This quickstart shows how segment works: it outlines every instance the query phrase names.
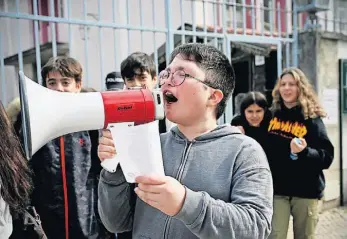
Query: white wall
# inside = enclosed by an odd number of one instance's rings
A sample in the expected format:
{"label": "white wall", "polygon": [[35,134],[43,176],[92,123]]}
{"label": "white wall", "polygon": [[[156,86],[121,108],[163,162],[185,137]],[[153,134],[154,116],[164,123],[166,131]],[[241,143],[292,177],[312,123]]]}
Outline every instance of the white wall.
{"label": "white wall", "polygon": [[[32,25],[31,21],[27,20],[21,20],[6,18],[0,18],[0,34],[2,45],[0,46],[4,57],[10,56],[17,53],[19,50],[19,39],[18,35],[20,34],[20,42],[22,51],[32,48],[34,44],[34,40],[32,36]],[[0,91],[1,96],[0,98],[4,105],[5,105],[15,97],[18,95],[17,85],[18,87],[17,78],[17,72],[14,66],[5,66],[4,72],[5,80],[5,88],[6,92],[5,97],[2,93],[4,88],[2,84],[0,84]],[[13,13],[16,12],[16,6],[15,1],[11,0],[4,0],[0,6],[0,11],[11,12]],[[25,0],[19,0],[19,11],[24,13],[28,13],[31,5]]]}

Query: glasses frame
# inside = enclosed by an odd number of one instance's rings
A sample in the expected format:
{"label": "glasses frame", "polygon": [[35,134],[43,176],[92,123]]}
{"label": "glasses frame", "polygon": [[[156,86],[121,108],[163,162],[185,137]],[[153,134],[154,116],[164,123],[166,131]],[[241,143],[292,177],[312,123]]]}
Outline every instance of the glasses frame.
{"label": "glasses frame", "polygon": [[[202,80],[189,74],[185,73],[186,72],[182,69],[181,69],[174,72],[169,72],[171,71],[165,70],[161,71],[159,75],[158,74],[159,82],[159,86],[161,86],[165,84],[166,80],[170,79],[170,82],[172,86],[179,86],[183,84],[187,77],[195,80],[203,84],[208,87],[212,88],[213,89],[217,89],[210,84],[210,83],[202,81]],[[180,84],[175,84],[173,80],[174,79],[174,75],[176,72],[180,72],[184,73],[184,78]],[[168,77],[166,79],[162,80],[161,77],[160,77],[163,72],[167,72],[168,73]]]}

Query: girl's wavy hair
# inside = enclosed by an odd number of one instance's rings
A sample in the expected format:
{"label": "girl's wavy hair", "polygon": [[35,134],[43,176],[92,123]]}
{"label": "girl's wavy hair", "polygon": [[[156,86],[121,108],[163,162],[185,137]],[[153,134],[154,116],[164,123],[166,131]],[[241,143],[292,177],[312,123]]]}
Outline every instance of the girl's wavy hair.
{"label": "girl's wavy hair", "polygon": [[287,68],[286,70],[285,68],[277,81],[272,93],[273,101],[271,110],[274,112],[280,110],[282,106],[283,101],[279,91],[281,80],[284,76],[288,74],[292,76],[296,82],[299,90],[298,95],[297,101],[302,110],[305,119],[312,118],[321,117],[325,117],[326,113],[323,108],[319,103],[317,95],[314,90],[312,86],[304,73],[300,69],[296,68]]}
{"label": "girl's wavy hair", "polygon": [[15,135],[14,130],[8,118],[5,109],[0,101],[0,173],[1,195],[5,202],[9,205],[12,215],[15,219],[20,214],[24,212],[25,208],[28,204],[30,199],[30,194],[32,190],[32,178],[31,180],[32,173],[29,167],[27,159],[24,156],[18,137]]}

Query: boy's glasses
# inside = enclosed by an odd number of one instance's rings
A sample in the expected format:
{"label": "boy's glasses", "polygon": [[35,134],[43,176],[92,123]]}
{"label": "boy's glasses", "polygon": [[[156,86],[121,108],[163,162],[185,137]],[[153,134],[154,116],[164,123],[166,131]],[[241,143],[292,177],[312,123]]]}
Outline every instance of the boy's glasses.
{"label": "boy's glasses", "polygon": [[[172,86],[178,86],[182,84],[185,81],[186,77],[194,79],[211,88],[215,89],[215,87],[214,87],[207,82],[205,82],[197,78],[185,73],[184,70],[178,70],[174,72],[171,72],[167,70],[164,70],[160,72],[159,77],[159,85],[161,86],[165,84],[166,80],[170,79],[170,82]],[[171,79],[170,77],[172,75]]]}

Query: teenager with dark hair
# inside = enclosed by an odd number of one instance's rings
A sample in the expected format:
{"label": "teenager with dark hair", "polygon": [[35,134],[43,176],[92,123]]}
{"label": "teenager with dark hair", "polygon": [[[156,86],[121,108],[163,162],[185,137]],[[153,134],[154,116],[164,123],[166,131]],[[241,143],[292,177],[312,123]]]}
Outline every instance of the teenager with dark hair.
{"label": "teenager with dark hair", "polygon": [[240,115],[235,116],[232,121],[230,125],[236,126],[240,129],[242,133],[254,139],[266,150],[267,140],[267,136],[268,134],[267,129],[271,118],[271,114],[268,103],[265,96],[259,92],[248,92],[244,97],[241,102],[240,107]]}
{"label": "teenager with dark hair", "polygon": [[[239,130],[229,124],[219,126],[216,121],[224,112],[227,101],[233,92],[235,80],[233,68],[226,56],[213,46],[193,43],[179,46],[173,52],[167,68],[159,74],[159,82],[164,95],[166,117],[177,125],[168,132],[161,135],[161,143],[165,176],[151,175],[142,175],[136,178],[136,186],[135,190],[127,183],[120,166],[114,174],[102,170],[99,186],[99,212],[104,225],[111,231],[120,232],[132,230],[133,238],[171,239],[206,238],[250,238],[265,239],[269,235],[271,227],[273,189],[271,175],[265,154],[259,145],[252,139],[241,134]],[[109,131],[104,131],[98,149],[98,153],[101,160],[112,157],[116,151]],[[136,205],[129,203],[129,198],[137,196]]]}
{"label": "teenager with dark hair", "polygon": [[[41,148],[34,154],[29,162],[33,172],[33,178],[34,188],[32,196],[32,204],[36,209],[42,221],[42,227],[49,239],[80,238],[93,238],[102,239],[114,237],[111,233],[107,231],[101,222],[98,212],[97,205],[98,196],[97,189],[101,168],[97,153],[97,147],[99,135],[97,130],[71,133],[57,138],[49,142]],[[76,93],[94,91],[91,89],[82,89],[82,68],[80,63],[71,57],[60,56],[51,58],[42,68],[41,75],[45,86],[53,91]],[[14,123],[17,132],[21,135],[20,114],[20,110],[17,113],[17,119]],[[15,107],[20,102],[16,99],[11,105],[11,112],[21,107]]]}
{"label": "teenager with dark hair", "polygon": [[[155,63],[151,57],[145,53],[141,52],[135,52],[130,55],[124,60],[122,61],[121,66],[121,74],[125,84],[125,90],[130,89],[134,87],[141,87],[146,88],[152,90],[157,86],[157,76]],[[169,131],[173,124],[165,118],[165,119],[159,121],[159,132],[162,133]]]}

